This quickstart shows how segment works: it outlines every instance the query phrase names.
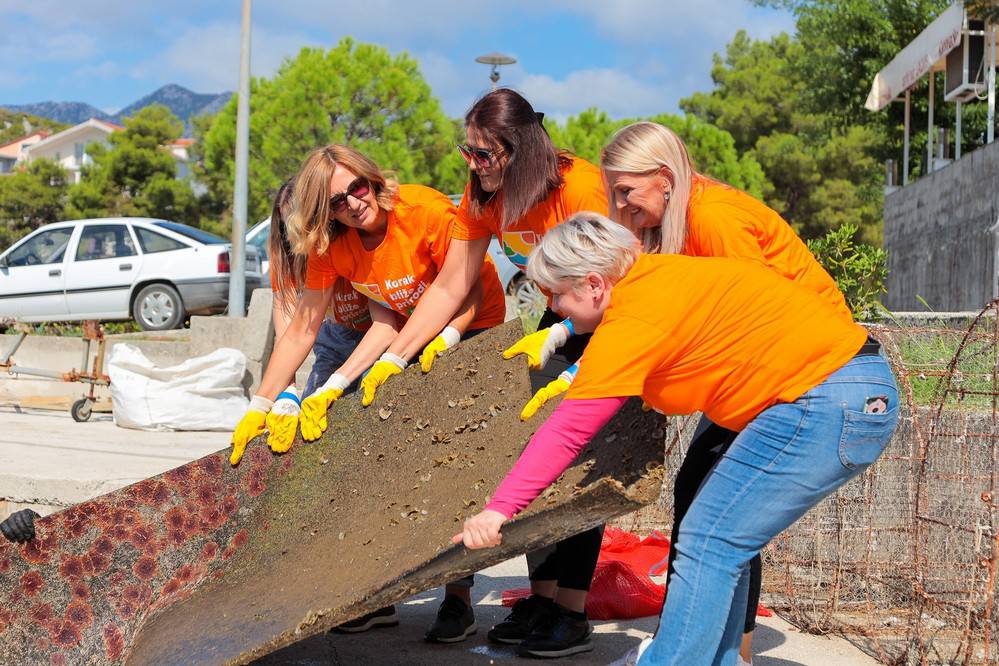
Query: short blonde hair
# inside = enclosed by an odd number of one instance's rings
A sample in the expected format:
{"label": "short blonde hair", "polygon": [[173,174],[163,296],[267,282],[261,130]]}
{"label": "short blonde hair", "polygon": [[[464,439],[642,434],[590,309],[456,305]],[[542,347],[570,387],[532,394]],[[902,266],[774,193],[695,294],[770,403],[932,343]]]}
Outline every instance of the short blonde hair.
{"label": "short blonde hair", "polygon": [[[687,223],[687,212],[694,171],[686,148],[682,140],[671,129],[656,123],[644,121],[629,125],[617,131],[601,152],[601,169],[639,174],[649,174],[664,166],[669,171],[672,182],[672,190],[660,226],[642,230],[643,251],[650,253],[682,253],[686,239]],[[607,191],[610,215],[617,215],[616,195],[612,188]]]}
{"label": "short blonde hair", "polygon": [[527,276],[544,288],[553,290],[565,282],[578,282],[591,272],[599,273],[613,284],[620,280],[630,269],[640,252],[638,241],[628,229],[595,212],[582,210],[547,232],[541,241],[530,254],[527,267]]}
{"label": "short blonde hair", "polygon": [[287,220],[287,232],[292,251],[298,255],[308,256],[311,252],[324,253],[334,238],[342,232],[341,226],[334,221],[329,201],[332,194],[329,186],[335,167],[339,164],[357,176],[365,178],[374,190],[379,208],[386,211],[392,211],[398,192],[398,183],[391,174],[382,171],[375,162],[356,149],[341,144],[332,144],[310,152],[296,178],[292,199],[292,213]]}

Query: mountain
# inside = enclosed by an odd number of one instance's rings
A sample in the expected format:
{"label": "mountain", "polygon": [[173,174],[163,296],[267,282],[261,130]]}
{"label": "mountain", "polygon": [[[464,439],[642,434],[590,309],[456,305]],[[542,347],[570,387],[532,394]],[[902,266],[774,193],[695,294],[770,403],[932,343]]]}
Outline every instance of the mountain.
{"label": "mountain", "polygon": [[161,104],[170,109],[172,113],[185,123],[189,134],[191,126],[190,119],[203,113],[213,114],[220,110],[232,95],[231,91],[217,94],[203,94],[195,93],[181,86],[174,84],[168,84],[122,109],[113,117],[113,121],[121,124],[122,119],[129,117],[141,109],[154,104]]}
{"label": "mountain", "polygon": [[90,118],[96,118],[111,122],[113,117],[88,104],[80,102],[57,102],[49,101],[34,104],[16,105],[0,105],[4,108],[15,113],[24,113],[56,121],[62,123],[73,125],[83,122]]}
{"label": "mountain", "polygon": [[218,112],[232,96],[231,91],[215,94],[198,94],[176,84],[169,84],[125,107],[113,115],[107,114],[88,104],[77,102],[45,102],[21,105],[0,105],[7,110],[17,113],[25,113],[69,124],[77,124],[91,118],[95,118],[120,124],[128,117],[145,107],[154,104],[163,104],[175,115],[185,123],[185,135],[191,135],[191,118],[203,114],[211,115]]}

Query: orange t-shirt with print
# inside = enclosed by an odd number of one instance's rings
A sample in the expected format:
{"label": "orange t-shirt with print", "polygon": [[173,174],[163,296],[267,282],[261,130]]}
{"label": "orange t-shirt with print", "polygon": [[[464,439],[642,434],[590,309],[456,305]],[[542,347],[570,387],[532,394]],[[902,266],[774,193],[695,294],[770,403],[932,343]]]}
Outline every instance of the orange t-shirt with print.
{"label": "orange t-shirt with print", "polygon": [[[327,251],[321,255],[313,253],[309,258],[305,287],[315,289],[327,288],[339,277],[345,277],[360,294],[406,317],[411,314],[419,299],[437,276],[444,263],[454,228],[457,210],[446,196],[430,188],[418,185],[401,185],[393,210],[388,212],[385,237],[377,247],[370,251],[365,249],[356,230],[348,227],[332,241]],[[479,273],[483,291],[483,301],[469,330],[488,328],[502,323],[505,317],[505,299],[494,265],[487,260]]]}
{"label": "orange t-shirt with print", "polygon": [[846,319],[831,304],[799,284],[783,278],[756,262],[731,258],[672,255],[641,255],[626,276],[613,287],[611,300],[580,361],[578,373],[566,396],[575,399],[638,396],[665,414],[676,415],[702,411],[712,422],[739,432],[760,412],[777,403],[791,402],[829,377],[857,353],[868,337],[864,328]]}
{"label": "orange t-shirt with print", "polygon": [[599,168],[579,157],[571,156],[569,166],[562,171],[563,184],[506,229],[501,229],[501,210],[499,205],[488,205],[481,217],[473,217],[470,210],[470,185],[467,186],[459,208],[454,237],[461,240],[474,240],[494,235],[502,243],[505,254],[520,270],[525,270],[530,253],[547,231],[579,211],[591,211],[606,215],[608,211],[607,199]]}
{"label": "orange t-shirt with print", "polygon": [[[348,280],[341,278],[334,283],[333,292],[327,315],[337,323],[359,331],[366,331],[371,326],[371,319],[367,299],[355,291]],[[271,273],[271,291],[278,291],[277,274]]]}
{"label": "orange t-shirt with print", "polygon": [[757,261],[785,277],[820,295],[845,317],[852,321],[852,315],[841,292],[832,277],[817,261],[806,245],[783,218],[775,211],[753,197],[734,188],[695,174],[689,199],[687,236],[683,253],[690,256],[743,258]]}

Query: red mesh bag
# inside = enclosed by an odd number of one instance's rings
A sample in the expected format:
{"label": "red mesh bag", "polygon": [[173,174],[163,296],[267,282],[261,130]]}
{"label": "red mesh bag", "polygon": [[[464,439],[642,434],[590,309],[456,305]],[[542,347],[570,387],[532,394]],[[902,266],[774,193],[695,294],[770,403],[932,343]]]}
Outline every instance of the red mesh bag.
{"label": "red mesh bag", "polygon": [[[665,585],[656,584],[649,576],[665,574],[670,543],[668,538],[657,531],[642,539],[634,534],[608,526],[605,530],[599,558],[587,600],[586,611],[591,620],[629,619],[657,615],[661,612],[665,594]],[[518,600],[530,595],[530,588],[516,588],[502,591],[502,602],[504,606],[511,606]],[[771,616],[771,612],[760,604],[758,611],[760,616]]]}

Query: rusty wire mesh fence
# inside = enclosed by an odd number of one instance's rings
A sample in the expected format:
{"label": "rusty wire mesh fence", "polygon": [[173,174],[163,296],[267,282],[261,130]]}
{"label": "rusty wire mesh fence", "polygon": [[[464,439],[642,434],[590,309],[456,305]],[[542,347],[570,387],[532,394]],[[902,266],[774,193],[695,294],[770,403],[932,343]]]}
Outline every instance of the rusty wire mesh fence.
{"label": "rusty wire mesh fence", "polygon": [[[764,550],[764,602],[805,632],[840,634],[883,663],[892,665],[953,664],[999,665],[999,609],[995,608],[999,586],[999,422],[996,405],[999,398],[999,304],[997,300],[963,326],[904,324],[892,321],[871,328],[893,365],[904,400],[898,429],[887,451],[875,466],[817,506]],[[659,503],[625,519],[621,525],[634,531],[669,530],[672,519],[672,478],[668,473]],[[666,441],[668,470],[677,470],[697,421],[676,418]]]}

